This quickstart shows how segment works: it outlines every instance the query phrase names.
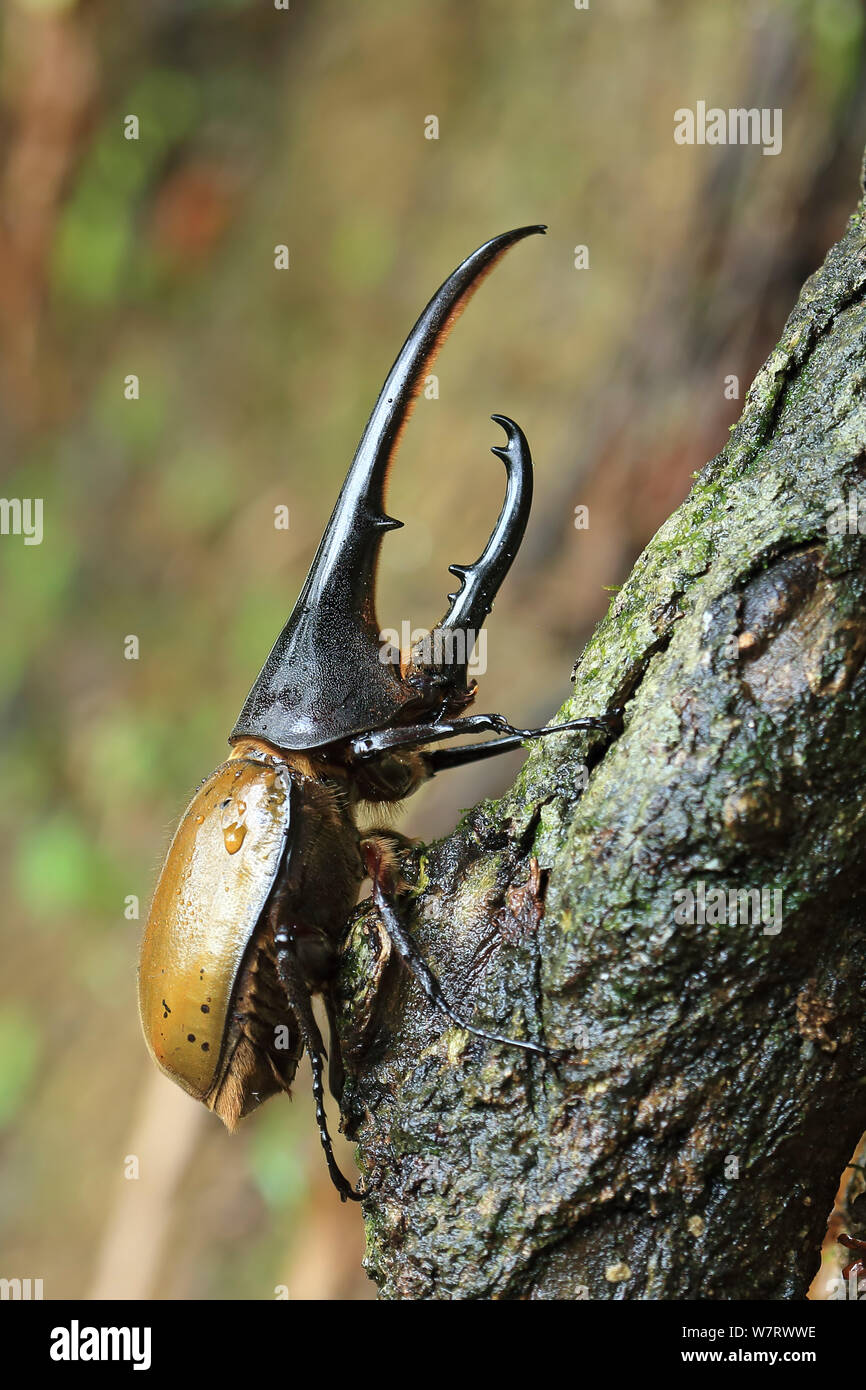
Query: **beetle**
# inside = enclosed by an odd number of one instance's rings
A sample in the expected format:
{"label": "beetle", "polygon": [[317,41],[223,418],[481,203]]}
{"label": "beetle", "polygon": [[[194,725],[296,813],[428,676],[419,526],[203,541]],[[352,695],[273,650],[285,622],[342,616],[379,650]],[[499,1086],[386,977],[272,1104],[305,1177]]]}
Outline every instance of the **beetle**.
{"label": "beetle", "polygon": [[[532,461],[525,435],[510,418],[494,415],[507,440],[491,450],[506,466],[506,491],[500,514],[478,561],[449,567],[460,583],[434,631],[403,654],[383,644],[375,613],[375,573],[383,535],[402,524],[385,513],[385,478],[416,395],[448,331],[479,282],[512,245],[545,227],[525,226],[490,239],[460,264],[435,293],[402,346],[371,414],[299,598],[256,680],[229,737],[230,755],[197,790],[174,835],[156,888],[142,943],[139,970],[140,1015],[147,1045],[159,1068],[218,1115],[230,1130],[269,1096],[289,1089],[304,1050],[310,1057],[319,1133],[329,1171],[342,1200],[362,1200],[335,1163],[324,1110],[324,1043],[311,1005],[314,994],[323,995],[331,1036],[330,1087],[339,1101],[342,1084],[333,990],[338,949],[364,878],[371,878],[373,899],[392,944],[434,1006],[473,1035],[547,1055],[535,1042],[510,1040],[470,1024],[454,1011],[400,919],[399,849],[405,840],[392,831],[360,832],[355,819],[359,804],[399,802],[440,771],[504,752],[545,734],[610,727],[619,710],[539,729],[516,729],[498,714],[465,714],[477,689],[467,670],[474,643],[524,535],[532,497]],[[494,732],[498,738],[449,749],[430,747],[469,732]]]}

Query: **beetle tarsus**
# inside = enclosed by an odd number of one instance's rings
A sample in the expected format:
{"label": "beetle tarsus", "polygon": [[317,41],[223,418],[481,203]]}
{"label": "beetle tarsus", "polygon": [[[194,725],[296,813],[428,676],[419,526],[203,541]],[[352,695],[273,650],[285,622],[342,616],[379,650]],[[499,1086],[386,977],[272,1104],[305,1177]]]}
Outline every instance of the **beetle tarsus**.
{"label": "beetle tarsus", "polygon": [[310,991],[299,968],[292,946],[292,939],[286,928],[280,926],[275,933],[275,941],[278,971],[287,994],[287,1001],[297,1020],[300,1032],[311,1063],[314,1096],[320,1140],[331,1179],[342,1200],[362,1201],[367,1194],[362,1190],[355,1190],[340,1170],[334,1157],[325,1109],[323,1080],[324,1044],[312,1008]]}

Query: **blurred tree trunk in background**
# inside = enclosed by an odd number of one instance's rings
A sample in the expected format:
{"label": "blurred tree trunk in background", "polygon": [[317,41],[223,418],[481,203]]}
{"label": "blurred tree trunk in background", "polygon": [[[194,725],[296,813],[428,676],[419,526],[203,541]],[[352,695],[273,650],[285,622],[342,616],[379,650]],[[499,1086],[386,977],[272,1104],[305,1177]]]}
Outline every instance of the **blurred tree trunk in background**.
{"label": "blurred tree trunk in background", "polygon": [[[471,812],[451,837],[421,852],[411,927],[451,999],[475,1022],[565,1050],[558,1060],[541,1061],[443,1027],[402,972],[384,961],[374,912],[363,909],[353,929],[346,972],[347,1052],[358,1060],[350,1104],[368,1188],[368,1262],[386,1298],[425,1298],[797,1299],[806,1296],[837,1185],[866,1119],[866,1037],[862,1024],[866,863],[866,232],[862,203],[820,270],[807,281],[776,349],[758,373],[728,445],[699,475],[689,495],[646,548],[579,662],[571,715],[627,706],[621,736],[563,737],[535,747],[512,792]],[[580,766],[593,769],[581,795]]]}

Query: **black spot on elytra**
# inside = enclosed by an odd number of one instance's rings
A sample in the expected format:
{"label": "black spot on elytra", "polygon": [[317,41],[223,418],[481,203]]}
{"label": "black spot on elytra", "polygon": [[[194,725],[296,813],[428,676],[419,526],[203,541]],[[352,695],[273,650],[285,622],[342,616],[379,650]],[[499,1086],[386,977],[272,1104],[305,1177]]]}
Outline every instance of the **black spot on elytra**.
{"label": "black spot on elytra", "polygon": [[201,1008],[201,1013],[205,1014],[209,1013],[209,1005],[204,1004],[200,1006]]}
{"label": "black spot on elytra", "polygon": [[204,1042],[201,1046],[202,1052],[209,1052],[209,1042]]}
{"label": "black spot on elytra", "polygon": [[187,1040],[192,1043],[194,1043],[196,1039],[194,1034],[191,1033],[187,1035]]}
{"label": "black spot on elytra", "polygon": [[164,1018],[167,1018],[171,1012],[171,1011],[164,998],[161,1002],[164,1009]]}

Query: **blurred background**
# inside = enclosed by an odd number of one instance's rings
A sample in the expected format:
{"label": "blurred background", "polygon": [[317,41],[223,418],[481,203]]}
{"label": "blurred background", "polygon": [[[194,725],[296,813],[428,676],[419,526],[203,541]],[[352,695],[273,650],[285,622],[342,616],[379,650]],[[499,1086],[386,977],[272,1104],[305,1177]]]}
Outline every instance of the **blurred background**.
{"label": "blurred background", "polygon": [[[855,204],[866,123],[863,8],[858,0],[615,0],[580,11],[568,0],[367,0],[363,6],[259,0],[4,0],[0,57],[0,425],[3,497],[44,499],[42,545],[0,535],[2,978],[0,1010],[0,1276],[43,1278],[45,1297],[235,1298],[367,1299],[361,1212],[336,1199],[319,1150],[306,1071],[290,1103],[275,1098],[230,1137],[215,1118],[154,1072],[140,1035],[134,983],[138,942],[160,859],[193,788],[225,756],[228,730],[298,591],[380,383],[414,318],[442,278],[481,241],[509,227],[544,220],[551,231],[514,249],[479,292],[438,361],[439,398],[420,400],[395,468],[388,509],[408,524],[385,540],[378,612],[383,625],[429,625],[444,612],[448,564],[478,555],[502,500],[502,469],[486,450],[500,439],[489,413],[512,413],[528,433],[537,465],[536,501],[527,539],[490,622],[482,704],[522,723],[546,722],[568,694],[570,665],[642,546],[689,488],[691,474],[722,447],[752,375],[776,340],[805,276],[817,266]],[[673,111],[696,104],[783,108],[783,152],[675,144]],[[401,828],[426,840],[447,832],[461,809],[508,786],[520,756],[443,777],[408,803]],[[589,507],[589,529],[574,528],[576,506]],[[277,245],[289,247],[289,269],[274,268]],[[575,269],[575,246],[588,247],[589,267]],[[289,508],[289,529],[274,528],[278,506]]]}

